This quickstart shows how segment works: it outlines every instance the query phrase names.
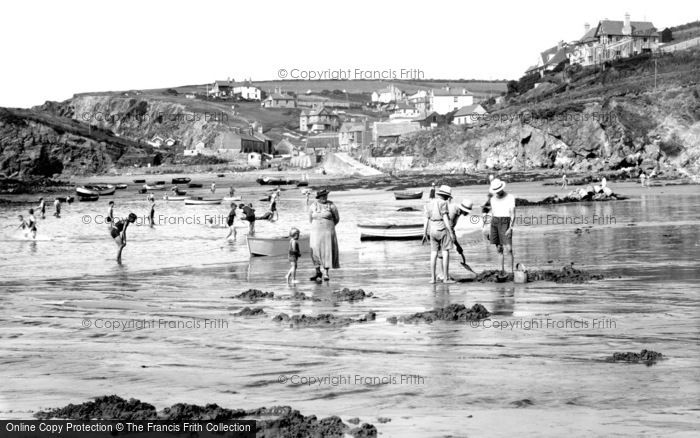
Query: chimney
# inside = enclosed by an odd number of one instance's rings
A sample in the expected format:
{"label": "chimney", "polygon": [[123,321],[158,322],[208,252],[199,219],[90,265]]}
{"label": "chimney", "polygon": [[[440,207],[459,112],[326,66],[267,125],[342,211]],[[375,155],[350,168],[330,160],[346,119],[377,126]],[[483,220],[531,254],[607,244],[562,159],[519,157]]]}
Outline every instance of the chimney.
{"label": "chimney", "polygon": [[557,44],[557,50],[560,51],[562,49],[563,45],[563,40],[560,40]]}
{"label": "chimney", "polygon": [[622,31],[623,35],[631,35],[632,31],[630,21],[630,14],[626,13],[624,17],[624,25]]}
{"label": "chimney", "polygon": [[589,23],[585,23],[584,25],[585,33],[588,33],[590,30],[590,25]]}

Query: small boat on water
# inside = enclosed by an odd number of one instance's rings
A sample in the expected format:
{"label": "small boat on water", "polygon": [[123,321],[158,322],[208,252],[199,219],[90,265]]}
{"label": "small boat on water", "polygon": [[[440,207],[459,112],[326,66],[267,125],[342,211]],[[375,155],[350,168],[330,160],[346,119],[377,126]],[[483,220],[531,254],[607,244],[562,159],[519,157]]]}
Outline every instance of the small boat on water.
{"label": "small boat on water", "polygon": [[[289,247],[289,237],[268,238],[247,236],[247,243],[250,255],[253,256],[284,256],[288,255]],[[302,255],[310,253],[310,239],[308,235],[299,237],[299,247]]]}
{"label": "small boat on water", "polygon": [[202,184],[198,183],[189,183],[188,186],[190,188],[202,188],[203,186]]}
{"label": "small boat on water", "polygon": [[192,178],[186,177],[174,177],[176,178],[172,178],[171,183],[174,184],[186,184],[190,183],[191,179]]}
{"label": "small boat on water", "polygon": [[395,191],[394,194],[396,200],[402,200],[421,199],[423,195],[423,191]]}
{"label": "small boat on water", "polygon": [[127,188],[129,186],[126,184],[121,183],[123,184],[116,184],[115,187],[118,190],[123,190]]}
{"label": "small boat on water", "polygon": [[185,205],[218,205],[222,203],[222,199],[220,198],[208,198],[197,197],[193,198],[185,199]]}
{"label": "small boat on water", "polygon": [[76,193],[80,196],[85,196],[100,195],[102,196],[113,195],[117,188],[113,185],[85,185],[76,187]]}
{"label": "small boat on water", "polygon": [[93,202],[98,200],[99,198],[99,194],[85,195],[80,195],[79,193],[78,198],[80,202]]}
{"label": "small boat on water", "polygon": [[266,177],[261,177],[263,178],[258,178],[257,177],[256,182],[261,185],[285,185],[296,184],[300,181],[296,180],[292,180],[277,178],[277,179]]}
{"label": "small boat on water", "polygon": [[224,202],[241,201],[241,196],[234,196],[232,197],[228,196],[230,197],[225,197],[222,199]]}
{"label": "small boat on water", "polygon": [[424,224],[420,223],[410,224],[401,224],[386,223],[382,224],[357,224],[360,231],[360,240],[421,240],[424,230]]}
{"label": "small boat on water", "polygon": [[162,185],[158,184],[153,186],[147,185],[149,184],[144,184],[143,188],[147,190],[165,190],[166,188],[166,187],[163,183]]}
{"label": "small boat on water", "polygon": [[217,177],[221,178],[226,176],[224,175],[226,174],[217,174]]}
{"label": "small boat on water", "polygon": [[166,183],[167,182],[160,180],[162,181],[156,181],[155,184],[157,186],[161,185],[165,185]]}
{"label": "small boat on water", "polygon": [[137,184],[143,184],[147,181],[144,179],[134,179],[133,182]]}
{"label": "small boat on water", "polygon": [[295,185],[298,187],[307,187],[309,184],[309,182],[307,181],[300,181]]}
{"label": "small boat on water", "polygon": [[167,201],[165,202],[176,201],[181,201],[186,200],[191,198],[187,196],[172,196],[164,195],[163,200]]}

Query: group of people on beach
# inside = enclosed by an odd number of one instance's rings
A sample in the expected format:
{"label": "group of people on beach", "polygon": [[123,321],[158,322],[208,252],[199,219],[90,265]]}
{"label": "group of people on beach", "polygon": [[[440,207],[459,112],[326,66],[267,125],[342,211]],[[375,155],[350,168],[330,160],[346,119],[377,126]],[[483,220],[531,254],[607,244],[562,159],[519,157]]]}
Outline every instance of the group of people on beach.
{"label": "group of people on beach", "polygon": [[[26,218],[22,215],[18,215],[19,224],[17,228],[24,232],[25,237],[31,236],[32,239],[36,239],[37,229],[37,222],[34,213],[34,209],[30,208],[28,211],[28,215]],[[38,209],[41,219],[45,219],[46,209],[46,204],[44,198],[40,196]],[[54,212],[53,216],[57,218],[61,218],[61,200],[57,197],[54,201]]]}
{"label": "group of people on beach", "polygon": [[[423,243],[429,241],[431,249],[430,258],[430,283],[441,281],[445,283],[455,283],[449,272],[450,251],[454,247],[462,259],[461,265],[471,271],[464,255],[464,251],[458,241],[455,232],[460,217],[471,214],[473,207],[473,201],[466,199],[459,203],[452,202],[452,188],[446,185],[441,185],[437,190],[435,182],[431,189],[428,203],[425,209],[426,220],[424,230]],[[512,236],[515,223],[515,197],[505,191],[506,182],[491,176],[487,201],[482,206],[482,231],[486,239],[492,244],[496,246],[499,256],[499,264],[501,272],[505,275],[505,254],[509,256],[511,273],[514,269],[514,259],[512,247]],[[442,273],[437,272],[441,266]]]}

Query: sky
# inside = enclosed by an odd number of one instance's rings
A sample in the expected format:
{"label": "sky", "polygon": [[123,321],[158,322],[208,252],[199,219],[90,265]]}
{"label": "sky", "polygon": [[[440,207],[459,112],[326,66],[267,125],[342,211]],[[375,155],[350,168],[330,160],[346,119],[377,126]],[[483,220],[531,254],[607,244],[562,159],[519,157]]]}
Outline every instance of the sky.
{"label": "sky", "polygon": [[25,0],[0,2],[0,107],[30,107],[51,100],[64,100],[79,92],[159,88],[206,83],[227,78],[261,80],[328,75],[353,78],[518,79],[526,68],[535,63],[538,53],[562,40],[571,41],[582,37],[586,21],[594,25],[602,18],[622,20],[627,11],[633,20],[651,20],[658,29],[700,19],[700,2],[667,0],[592,0],[584,2],[542,1],[431,1],[355,0],[348,2],[306,0],[278,1],[258,0],[249,2],[208,0],[187,1],[125,0],[110,2],[72,0],[52,1]]}

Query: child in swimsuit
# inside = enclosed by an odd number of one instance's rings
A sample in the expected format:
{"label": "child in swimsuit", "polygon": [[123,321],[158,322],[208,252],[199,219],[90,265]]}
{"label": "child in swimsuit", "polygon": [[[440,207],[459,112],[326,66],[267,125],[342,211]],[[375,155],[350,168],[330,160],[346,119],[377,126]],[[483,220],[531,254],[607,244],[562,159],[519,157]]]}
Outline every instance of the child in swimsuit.
{"label": "child in swimsuit", "polygon": [[27,220],[27,228],[33,239],[37,238],[36,237],[37,230],[36,225],[36,220],[34,216],[34,211],[33,209],[29,209],[29,216]]}
{"label": "child in swimsuit", "polygon": [[149,217],[150,227],[152,228],[154,225],[155,205],[155,199],[153,198],[150,199],[151,204],[151,208],[150,210]]}
{"label": "child in swimsuit", "polygon": [[299,239],[300,231],[296,228],[292,228],[290,231],[290,241],[289,246],[288,259],[290,263],[290,269],[286,275],[287,283],[297,283],[296,278],[296,273],[298,260],[301,254],[298,239]]}
{"label": "child in swimsuit", "polygon": [[18,215],[18,218],[20,222],[19,226],[16,228],[22,230],[26,238],[27,236],[27,224],[22,215]]}
{"label": "child in swimsuit", "polygon": [[109,221],[112,225],[110,229],[110,235],[114,240],[118,248],[117,255],[117,263],[121,264],[121,258],[122,252],[126,244],[126,231],[129,224],[136,222],[137,216],[133,212],[129,214],[127,221],[119,219],[115,222]]}
{"label": "child in swimsuit", "polygon": [[41,213],[41,218],[44,219],[45,219],[45,205],[44,198],[42,197],[40,197],[39,201],[40,201],[39,205],[39,209]]}

